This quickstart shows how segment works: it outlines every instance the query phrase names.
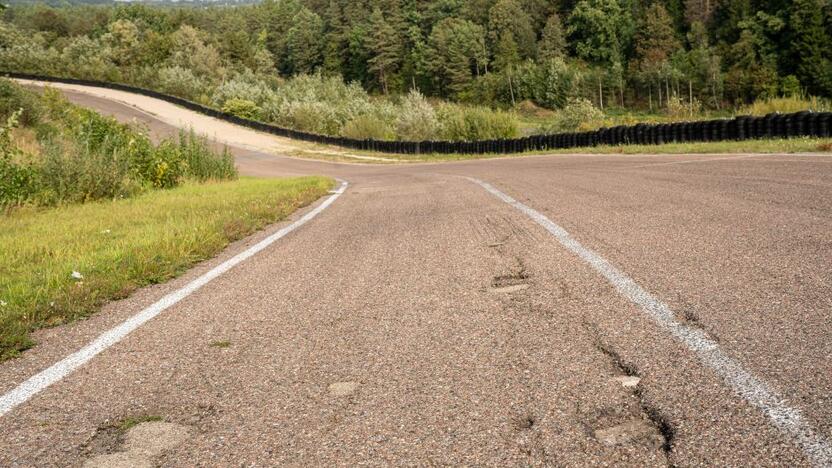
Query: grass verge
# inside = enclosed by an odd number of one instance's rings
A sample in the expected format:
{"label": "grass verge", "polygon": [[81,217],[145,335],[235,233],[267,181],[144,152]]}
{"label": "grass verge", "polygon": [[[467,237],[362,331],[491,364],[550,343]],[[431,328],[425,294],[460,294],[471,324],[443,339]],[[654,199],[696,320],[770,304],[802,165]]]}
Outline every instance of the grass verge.
{"label": "grass verge", "polygon": [[182,273],[189,267],[216,254],[230,243],[285,217],[297,209],[311,203],[326,193],[335,182],[321,176],[288,179],[243,179],[232,182],[188,184],[176,189],[153,191],[134,198],[45,209],[22,208],[0,216],[0,313],[0,361],[13,357],[33,344],[28,335],[33,329],[60,324],[92,314],[107,301],[123,298],[140,287],[165,281]]}

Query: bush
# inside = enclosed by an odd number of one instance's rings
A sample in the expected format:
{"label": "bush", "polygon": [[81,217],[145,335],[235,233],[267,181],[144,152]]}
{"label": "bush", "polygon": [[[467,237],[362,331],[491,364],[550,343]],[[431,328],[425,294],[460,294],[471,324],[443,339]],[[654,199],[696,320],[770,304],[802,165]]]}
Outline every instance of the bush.
{"label": "bush", "polygon": [[140,192],[142,188],[140,182],[135,179],[131,170],[130,157],[123,147],[112,148],[107,145],[95,146],[87,144],[83,141],[78,141],[67,144],[53,141],[45,145],[45,149],[37,168],[41,188],[35,197],[38,204],[45,205],[55,205],[65,203],[81,203],[101,199],[125,198]]}
{"label": "bush", "polygon": [[563,109],[557,112],[549,124],[546,125],[543,129],[545,133],[557,133],[581,131],[586,131],[598,128],[604,125],[605,114],[597,108],[587,99],[580,98],[571,100]]}
{"label": "bush", "polygon": [[763,116],[774,112],[787,113],[791,113],[809,110],[820,112],[828,112],[832,111],[832,103],[828,100],[815,97],[805,98],[795,96],[791,97],[770,98],[757,100],[752,104],[741,108],[738,112],[739,115],[744,115]]}
{"label": "bush", "polygon": [[162,92],[184,98],[195,102],[204,92],[206,84],[190,70],[177,66],[173,67],[166,67],[159,70],[157,83],[158,89]]}
{"label": "bush", "polygon": [[31,126],[37,124],[41,119],[43,112],[43,107],[35,94],[26,91],[21,87],[6,79],[0,78],[0,120],[5,121],[10,118],[13,114],[16,114],[15,122],[25,126]]}
{"label": "bush", "polygon": [[359,116],[347,123],[341,131],[341,136],[361,140],[367,139],[382,140],[391,140],[395,138],[395,133],[387,122],[383,121],[372,115]]}
{"label": "bush", "polygon": [[227,180],[236,179],[238,175],[233,158],[226,146],[222,153],[215,153],[209,148],[205,139],[197,136],[193,131],[189,132],[180,131],[178,138],[178,145],[183,159],[187,165],[187,177],[200,181],[215,180]]}
{"label": "bush", "polygon": [[253,103],[259,107],[263,107],[266,103],[274,102],[276,98],[274,91],[262,80],[249,69],[244,72],[238,74],[230,80],[223,83],[216,88],[213,93],[212,100],[214,106],[221,108],[230,100],[235,99],[249,101]]}
{"label": "bush", "polygon": [[35,181],[35,173],[31,167],[23,165],[19,162],[20,156],[20,150],[11,142],[11,132],[18,124],[19,110],[7,118],[5,124],[0,125],[0,208],[20,204],[29,198],[34,189]]}
{"label": "bush", "polygon": [[677,119],[691,118],[701,112],[702,105],[698,99],[694,98],[692,102],[684,101],[676,96],[672,96],[667,102],[667,114],[673,119],[679,120]]}
{"label": "bush", "polygon": [[519,135],[519,125],[517,117],[513,114],[480,107],[466,107],[449,104],[445,104],[439,108],[438,115],[441,127],[441,138],[456,141],[467,141],[515,138]]}
{"label": "bush", "polygon": [[254,120],[258,119],[261,114],[261,109],[253,102],[248,100],[234,98],[225,102],[222,108],[222,111],[245,119]]}
{"label": "bush", "polygon": [[403,100],[401,104],[398,117],[396,120],[396,131],[399,139],[409,141],[422,141],[435,139],[439,128],[439,123],[435,111],[422,94],[413,89]]}

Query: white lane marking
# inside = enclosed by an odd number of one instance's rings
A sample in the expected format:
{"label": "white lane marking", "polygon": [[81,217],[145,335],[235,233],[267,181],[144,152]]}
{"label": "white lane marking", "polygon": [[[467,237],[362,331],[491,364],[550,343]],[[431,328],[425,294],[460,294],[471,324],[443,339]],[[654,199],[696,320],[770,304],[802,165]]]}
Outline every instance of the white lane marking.
{"label": "white lane marking", "polygon": [[721,350],[718,344],[701,331],[680,323],[672,310],[595,252],[583,246],[564,229],[539,212],[516,200],[487,183],[473,178],[468,178],[501,200],[524,213],[547,230],[568,250],[577,255],[603,276],[626,298],[637,305],[660,326],[697,355],[702,362],[713,370],[743,398],[761,410],[777,428],[792,438],[815,466],[832,466],[832,444],[821,434],[816,433],[797,409],[793,408],[766,383],[753,375]]}
{"label": "white lane marking", "polygon": [[283,228],[244,251],[229,259],[192,281],[180,289],[165,296],[119,325],[107,331],[83,348],[30,378],[12,390],[0,397],[0,416],[4,415],[46,388],[62,379],[92,359],[98,354],[120,341],[137,328],[239,264],[263,250],[273,243],[310,221],[328,207],[345,192],[348,182],[339,179],[340,187],[321,204],[290,225]]}

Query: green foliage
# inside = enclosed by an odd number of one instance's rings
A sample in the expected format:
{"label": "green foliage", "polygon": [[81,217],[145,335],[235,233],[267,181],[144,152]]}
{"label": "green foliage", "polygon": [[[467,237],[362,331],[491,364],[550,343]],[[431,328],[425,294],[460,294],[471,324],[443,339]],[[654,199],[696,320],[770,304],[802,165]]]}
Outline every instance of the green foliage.
{"label": "green foliage", "polygon": [[519,123],[516,115],[505,112],[493,111],[486,108],[478,107],[465,107],[451,104],[447,104],[439,107],[437,113],[440,124],[441,138],[454,141],[467,141],[514,138],[519,135]]}
{"label": "green foliage", "polygon": [[399,138],[403,140],[412,141],[423,141],[436,139],[437,134],[439,127],[439,122],[436,115],[436,112],[421,93],[416,90],[412,90],[403,100],[396,121],[396,130]]}
{"label": "green foliage", "polygon": [[253,102],[249,100],[234,98],[228,100],[223,104],[222,111],[236,116],[251,120],[257,119],[261,114],[261,109]]}
{"label": "green foliage", "polygon": [[827,99],[811,98],[805,98],[798,96],[790,96],[786,97],[768,98],[759,100],[750,105],[742,107],[737,113],[743,115],[764,116],[774,112],[785,113],[792,113],[807,110],[811,110],[817,112],[832,112],[832,101]]}
{"label": "green foliage", "polygon": [[605,115],[589,101],[585,99],[573,99],[562,110],[558,111],[552,119],[544,128],[544,133],[554,133],[584,131],[598,128],[604,125]]}
{"label": "green foliage", "polygon": [[397,32],[386,20],[380,9],[376,8],[371,16],[370,21],[371,29],[373,32],[369,40],[369,50],[372,55],[368,62],[368,71],[375,74],[383,92],[387,94],[389,90],[390,81],[396,71],[401,60],[401,44]]}
{"label": "green foliage", "polygon": [[18,204],[27,199],[34,190],[35,174],[31,167],[25,165],[20,162],[21,151],[15,146],[11,139],[11,132],[18,125],[18,121],[21,111],[17,111],[8,116],[5,123],[0,126],[0,208]]}
{"label": "green foliage", "polygon": [[341,135],[345,137],[362,140],[366,139],[381,140],[391,140],[395,138],[395,134],[388,122],[384,121],[373,115],[360,115],[348,122],[341,131]]}
{"label": "green foliage", "polygon": [[43,112],[43,107],[35,95],[26,91],[9,80],[0,78],[0,120],[4,121],[15,115],[14,123],[26,126],[32,126],[38,123],[41,119]]}
{"label": "green foliage", "polygon": [[542,36],[538,44],[538,57],[542,60],[547,60],[564,57],[566,53],[566,49],[567,43],[561,19],[558,14],[552,14],[548,19],[542,32]]}
{"label": "green foliage", "polygon": [[533,28],[531,19],[518,0],[498,0],[489,11],[488,18],[488,37],[496,61],[502,56],[503,65],[508,65],[512,55],[517,55],[517,62],[521,59],[532,58],[536,57],[536,34]]}
{"label": "green foliage", "polygon": [[[541,0],[392,0],[381,2],[350,2],[343,0],[266,0],[258,4],[234,7],[164,8],[133,4],[90,8],[15,5],[6,11],[0,24],[0,69],[128,83],[173,94],[220,109],[231,99],[250,101],[260,110],[255,117],[286,126],[329,134],[343,134],[346,125],[367,127],[371,121],[387,122],[402,139],[398,126],[400,94],[415,88],[425,95],[503,108],[528,100],[550,109],[561,109],[569,99],[588,98],[602,108],[664,109],[675,95],[683,101],[698,100],[709,110],[746,104],[756,99],[798,93],[832,97],[832,9],[829,0],[650,0],[572,0],[564,2]],[[354,85],[365,94],[320,95],[322,86],[333,90]],[[394,94],[390,99],[370,99],[366,92]],[[303,78],[317,73],[334,83]]]}
{"label": "green foliage", "polygon": [[293,73],[312,73],[322,62],[322,50],[321,38],[323,34],[323,22],[319,16],[307,8],[302,8],[295,16],[293,20],[294,25],[289,29],[287,38],[288,52],[288,58]]}
{"label": "green foliage", "polygon": [[624,63],[625,53],[629,47],[634,30],[633,20],[629,10],[623,7],[620,0],[580,0],[575,7],[569,18],[568,34],[573,44],[577,56],[587,61],[605,64]]}
{"label": "green foliage", "polygon": [[435,86],[445,95],[452,95],[462,92],[474,78],[473,68],[477,74],[486,67],[488,62],[485,44],[485,32],[482,27],[469,21],[453,18],[448,18],[439,22],[433,29],[429,39],[429,69],[433,76]]}
{"label": "green foliage", "polygon": [[0,206],[10,206],[24,204],[52,205],[87,202],[102,199],[116,199],[129,197],[153,188],[173,188],[187,179],[202,180],[236,178],[236,171],[229,153],[215,154],[204,141],[193,134],[181,134],[178,140],[166,140],[154,147],[147,136],[109,117],[70,105],[57,91],[46,89],[41,97],[6,80],[0,80],[0,89],[5,90],[0,97],[0,109],[8,109],[21,104],[38,109],[38,119],[29,119],[27,129],[35,129],[38,150],[34,154],[24,153],[15,145],[12,130],[17,124],[21,111],[13,112],[0,129]]}

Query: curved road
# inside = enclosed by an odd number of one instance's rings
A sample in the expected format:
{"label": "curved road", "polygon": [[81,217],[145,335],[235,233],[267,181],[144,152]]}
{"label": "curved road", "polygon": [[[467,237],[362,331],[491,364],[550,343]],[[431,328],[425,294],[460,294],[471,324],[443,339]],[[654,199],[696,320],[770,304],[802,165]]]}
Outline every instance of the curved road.
{"label": "curved road", "polygon": [[[130,417],[157,416],[185,427],[186,437],[151,459],[164,466],[379,465],[694,465],[825,466],[832,460],[832,157],[816,155],[628,156],[551,156],[451,163],[396,165],[344,164],[288,158],[273,153],[291,151],[294,143],[201,117],[148,98],[110,95],[108,90],[65,90],[70,100],[127,121],[140,120],[158,137],[186,124],[231,144],[242,174],[262,176],[321,174],[348,180],[348,191],[314,219],[163,312],[71,374],[0,417],[0,466],[79,466],[124,447],[112,424]],[[0,392],[7,392],[207,270],[277,230],[279,226],[230,247],[226,253],[170,283],[146,289],[85,321],[36,333],[38,347],[0,366]]]}

